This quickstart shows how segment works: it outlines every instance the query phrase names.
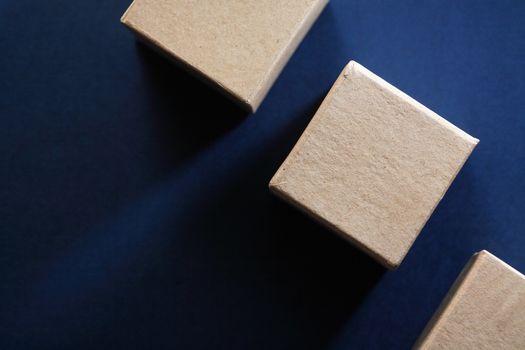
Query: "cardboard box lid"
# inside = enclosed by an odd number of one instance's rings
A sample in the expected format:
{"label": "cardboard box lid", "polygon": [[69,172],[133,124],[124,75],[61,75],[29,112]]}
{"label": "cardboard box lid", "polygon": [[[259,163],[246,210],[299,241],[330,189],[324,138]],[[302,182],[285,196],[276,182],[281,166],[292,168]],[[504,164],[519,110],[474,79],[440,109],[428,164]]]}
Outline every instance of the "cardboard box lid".
{"label": "cardboard box lid", "polygon": [[388,268],[394,268],[399,265],[434,209],[474,148],[478,141],[400,91],[355,62],[351,62],[343,71],[294,148],[270,182],[270,189],[279,196],[294,205],[367,252]]}
{"label": "cardboard box lid", "polygon": [[197,1],[179,0],[135,0],[122,18],[122,22],[136,33],[139,37],[161,49],[182,66],[194,72],[251,111],[255,111],[260,104],[280,72],[304,36],[329,0],[285,0],[271,1],[249,0],[201,0]]}
{"label": "cardboard box lid", "polygon": [[473,256],[456,281],[414,347],[418,349],[525,349],[525,276],[493,255],[486,251],[482,251]]}

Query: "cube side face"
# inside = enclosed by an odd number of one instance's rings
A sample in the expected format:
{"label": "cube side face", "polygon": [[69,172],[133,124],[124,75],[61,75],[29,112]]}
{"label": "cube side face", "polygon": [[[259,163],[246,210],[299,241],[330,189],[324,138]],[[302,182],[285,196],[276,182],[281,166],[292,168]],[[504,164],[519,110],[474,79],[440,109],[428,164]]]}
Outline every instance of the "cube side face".
{"label": "cube side face", "polygon": [[429,323],[414,348],[419,349],[522,349],[525,345],[525,277],[508,265],[488,252],[482,251],[472,258],[467,272],[459,276],[457,282],[458,288],[452,288],[436,315]]}
{"label": "cube side face", "polygon": [[250,111],[255,111],[298,44],[326,4],[328,0],[281,0],[277,1],[233,0],[190,1],[184,0],[135,0],[123,17],[122,22],[166,52],[184,67],[189,67],[220,89],[240,100],[242,105],[249,106]]}
{"label": "cube side face", "polygon": [[477,141],[408,97],[353,61],[340,76],[299,141],[272,180],[271,186],[276,188],[304,211],[321,221],[330,223],[330,228],[348,238],[388,268],[395,268],[400,264],[415,239],[454,178],[476,145]]}

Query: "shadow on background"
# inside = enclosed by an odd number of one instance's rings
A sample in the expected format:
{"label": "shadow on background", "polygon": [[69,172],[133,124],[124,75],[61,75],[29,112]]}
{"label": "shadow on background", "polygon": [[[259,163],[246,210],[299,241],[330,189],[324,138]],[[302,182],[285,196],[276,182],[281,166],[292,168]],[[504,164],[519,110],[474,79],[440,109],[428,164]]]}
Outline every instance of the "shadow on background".
{"label": "shadow on background", "polygon": [[[296,140],[317,108],[318,104],[303,114],[308,117],[293,125],[283,134],[279,135],[264,152],[243,167],[242,171],[228,181],[221,194],[199,206],[199,217],[191,217],[184,226],[192,228],[184,235],[191,235],[191,251],[199,254],[185,258],[200,265],[201,277],[191,276],[179,286],[202,308],[201,328],[192,335],[196,338],[208,337],[200,346],[206,347],[215,341],[224,345],[224,339],[237,338],[239,348],[264,349],[291,348],[320,349],[327,345],[333,337],[351,316],[353,311],[384,273],[384,268],[303,214],[271,195],[266,186],[274,171],[272,164],[278,164],[290,149],[290,140]],[[177,270],[181,246],[174,244],[167,246],[162,254],[163,268]],[[216,328],[218,337],[214,339],[206,330]],[[180,333],[181,340],[189,336]],[[187,309],[184,313],[191,314],[193,310]]]}
{"label": "shadow on background", "polygon": [[136,44],[138,56],[141,64],[143,82],[147,85],[145,90],[149,95],[151,100],[147,107],[151,109],[150,117],[158,130],[158,140],[163,150],[167,152],[166,161],[175,164],[188,159],[197,152],[205,148],[218,138],[241,123],[249,114],[220,93],[177,66],[172,62],[144,44],[137,41]]}
{"label": "shadow on background", "polygon": [[13,305],[9,312],[14,315],[13,327],[18,330],[12,344],[89,347],[90,339],[116,348],[159,348],[288,349],[292,348],[319,349],[325,346],[351,316],[353,311],[383,274],[384,269],[365,255],[299,212],[272,196],[267,188],[269,179],[317,108],[317,103],[285,131],[275,136],[265,149],[254,155],[231,175],[227,167],[214,173],[226,179],[208,179],[198,184],[191,174],[173,179],[157,191],[121,214],[115,221],[88,235],[91,239],[79,245],[77,250],[58,260],[42,281],[35,283],[31,294],[22,296],[23,304]]}
{"label": "shadow on background", "polygon": [[[256,117],[235,119],[244,112],[155,53],[137,47],[130,33],[117,21],[130,1],[48,1],[15,0],[0,2],[2,32],[0,64],[0,93],[2,162],[0,200],[0,349],[147,349],[151,348],[272,349],[319,348],[329,342],[343,348],[409,348],[472,252],[485,247],[519,270],[524,270],[523,249],[525,242],[524,170],[523,71],[524,2],[456,2],[444,7],[441,2],[331,1],[272,88]],[[354,58],[446,116],[482,141],[397,272],[387,274],[371,260],[270,195],[266,185],[311,117],[314,108],[303,107],[324,93],[350,58]],[[329,336],[338,331],[341,343]],[[432,25],[439,15],[439,31]]]}
{"label": "shadow on background", "polygon": [[[298,121],[281,134],[276,136],[265,150],[256,155],[237,172],[222,183],[219,191],[210,191],[211,196],[197,205],[198,209],[193,215],[191,209],[165,234],[170,237],[156,253],[154,265],[148,268],[143,282],[150,290],[141,293],[143,311],[157,320],[153,327],[167,327],[176,345],[195,348],[262,349],[320,349],[326,346],[348,320],[355,309],[384,273],[383,267],[298,211],[271,195],[267,187],[268,181],[318,107],[319,103],[314,103]],[[133,329],[141,326],[137,324],[129,324],[124,328]],[[202,188],[199,197],[207,190]]]}
{"label": "shadow on background", "polygon": [[[39,168],[20,164],[22,174],[39,174],[38,180],[17,181],[18,187],[26,189],[19,196],[35,198],[34,211],[39,215],[16,216],[27,231],[17,230],[10,240],[12,276],[4,289],[0,333],[0,348],[81,349],[101,348],[262,349],[318,349],[328,345],[383,274],[383,268],[327,230],[271,195],[266,185],[308,123],[348,57],[331,44],[342,40],[335,27],[333,10],[327,9],[313,28],[276,83],[257,116],[250,117],[236,105],[150,49],[115,31],[102,50],[98,40],[80,40],[73,34],[65,47],[75,48],[74,42],[93,43],[88,56],[80,45],[73,61],[67,54],[56,68],[60,74],[64,64],[73,64],[71,71],[84,73],[64,76],[65,84],[58,80],[43,101],[71,101],[59,116],[50,109],[41,113],[55,116],[45,130],[50,136],[49,146],[54,150],[55,139],[64,140],[60,149],[68,152],[51,162],[44,157]],[[65,140],[60,126],[65,121],[71,123],[70,138]],[[105,24],[109,11],[99,11]],[[42,177],[42,169],[48,169],[49,177]],[[94,37],[105,37],[101,29]],[[113,50],[118,41],[121,50]],[[39,154],[44,154],[38,141]]]}

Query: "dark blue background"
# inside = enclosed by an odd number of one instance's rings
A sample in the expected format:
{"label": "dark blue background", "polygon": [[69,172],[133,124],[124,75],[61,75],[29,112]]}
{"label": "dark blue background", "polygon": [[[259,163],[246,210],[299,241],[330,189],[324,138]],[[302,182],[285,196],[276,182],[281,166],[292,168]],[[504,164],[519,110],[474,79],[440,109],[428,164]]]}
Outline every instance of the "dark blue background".
{"label": "dark blue background", "polygon": [[[406,348],[412,345],[470,255],[485,248],[525,272],[525,114],[525,1],[512,1],[428,1],[332,0],[279,78],[257,114],[248,117],[235,106],[139,44],[118,21],[130,1],[1,0],[0,13],[0,349],[38,348],[43,349],[72,348],[299,349]],[[348,60],[353,58],[481,141],[398,270],[388,273],[366,256],[269,194],[266,184],[290,150],[339,73]]]}

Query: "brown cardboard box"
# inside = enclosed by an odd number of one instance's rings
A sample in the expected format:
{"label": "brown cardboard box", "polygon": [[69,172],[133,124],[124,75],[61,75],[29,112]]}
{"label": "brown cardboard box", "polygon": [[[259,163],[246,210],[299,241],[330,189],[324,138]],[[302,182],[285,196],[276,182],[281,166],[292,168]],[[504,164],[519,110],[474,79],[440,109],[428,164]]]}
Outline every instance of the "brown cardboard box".
{"label": "brown cardboard box", "polygon": [[252,112],[256,110],[288,60],[291,56],[328,1],[329,0],[278,0],[272,1],[262,0],[135,0],[120,20],[141,39],[166,54],[181,66],[200,77]]}
{"label": "brown cardboard box", "polygon": [[436,206],[476,145],[478,140],[470,136],[355,62],[350,62],[337,80],[298,142],[271,181],[269,187],[274,193],[311,216],[356,245],[390,269],[399,265]]}
{"label": "brown cardboard box", "polygon": [[525,276],[485,250],[473,256],[456,281],[422,334],[414,348],[419,349],[525,349]]}

